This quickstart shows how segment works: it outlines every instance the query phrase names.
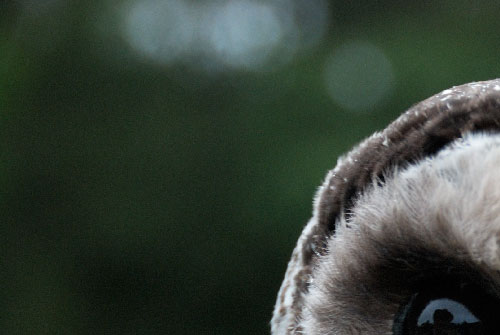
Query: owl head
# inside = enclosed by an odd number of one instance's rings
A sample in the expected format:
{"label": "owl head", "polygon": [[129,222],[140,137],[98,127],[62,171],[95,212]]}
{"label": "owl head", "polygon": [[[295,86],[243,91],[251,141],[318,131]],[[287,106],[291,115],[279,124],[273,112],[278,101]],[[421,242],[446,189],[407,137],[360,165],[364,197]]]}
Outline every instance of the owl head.
{"label": "owl head", "polygon": [[294,250],[278,295],[271,324],[273,335],[393,334],[398,335],[421,334],[496,334],[500,328],[500,79],[453,87],[415,105],[382,131],[374,134],[338,160],[336,167],[328,173],[314,200],[313,216],[303,230]]}

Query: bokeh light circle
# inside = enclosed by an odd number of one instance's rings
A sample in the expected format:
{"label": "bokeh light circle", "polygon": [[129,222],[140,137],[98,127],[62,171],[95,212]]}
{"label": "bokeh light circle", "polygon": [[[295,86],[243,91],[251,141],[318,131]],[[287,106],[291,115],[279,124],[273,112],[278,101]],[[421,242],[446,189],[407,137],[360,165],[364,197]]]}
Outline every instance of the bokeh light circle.
{"label": "bokeh light circle", "polygon": [[195,29],[189,7],[182,0],[146,0],[144,1],[136,1],[128,10],[125,20],[125,35],[131,46],[134,50],[147,56],[151,59],[163,63],[169,63],[176,59],[189,49],[193,40]]}
{"label": "bokeh light circle", "polygon": [[283,29],[279,17],[272,6],[257,2],[240,0],[228,2],[224,7],[216,12],[213,22],[209,27],[208,36],[211,46],[219,58],[230,66],[254,68],[259,66],[266,62],[274,48],[279,44],[282,38]]}
{"label": "bokeh light circle", "polygon": [[356,111],[366,111],[380,103],[385,98],[390,95],[394,85],[394,74],[392,64],[383,52],[383,51],[371,43],[358,41],[345,44],[336,49],[326,62],[324,70],[324,75],[326,87],[329,95],[339,106],[347,110]]}

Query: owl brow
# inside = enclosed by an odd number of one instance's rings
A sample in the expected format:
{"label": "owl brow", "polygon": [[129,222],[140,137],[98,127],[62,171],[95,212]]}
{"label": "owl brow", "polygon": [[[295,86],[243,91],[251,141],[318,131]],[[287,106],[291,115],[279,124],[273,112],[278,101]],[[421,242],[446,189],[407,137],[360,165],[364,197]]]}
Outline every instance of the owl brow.
{"label": "owl brow", "polygon": [[446,255],[425,245],[415,245],[387,244],[378,249],[379,253],[376,258],[380,261],[369,264],[365,263],[365,272],[367,281],[383,290],[416,291],[433,284],[450,282],[459,283],[472,283],[495,295],[500,290],[496,287],[494,278],[488,273],[467,259],[465,252],[458,251],[453,255]]}

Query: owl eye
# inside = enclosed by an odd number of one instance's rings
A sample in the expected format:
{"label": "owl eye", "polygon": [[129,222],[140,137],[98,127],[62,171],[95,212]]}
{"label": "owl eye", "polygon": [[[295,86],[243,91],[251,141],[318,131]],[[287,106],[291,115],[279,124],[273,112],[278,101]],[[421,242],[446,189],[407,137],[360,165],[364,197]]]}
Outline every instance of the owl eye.
{"label": "owl eye", "polygon": [[421,312],[417,319],[417,323],[416,326],[422,328],[452,327],[456,325],[469,324],[476,324],[482,322],[464,305],[457,301],[446,298],[437,299],[431,300]]}
{"label": "owl eye", "polygon": [[406,335],[447,334],[494,334],[499,324],[499,304],[497,300],[479,290],[465,290],[462,288],[458,290],[449,290],[428,292],[424,291],[413,295],[408,303],[404,305],[395,319],[393,329],[393,335]]}
{"label": "owl eye", "polygon": [[456,334],[486,334],[485,324],[463,303],[449,298],[430,298],[424,295],[417,294],[405,308],[405,312],[401,320],[402,324],[399,330],[394,332],[395,335]]}

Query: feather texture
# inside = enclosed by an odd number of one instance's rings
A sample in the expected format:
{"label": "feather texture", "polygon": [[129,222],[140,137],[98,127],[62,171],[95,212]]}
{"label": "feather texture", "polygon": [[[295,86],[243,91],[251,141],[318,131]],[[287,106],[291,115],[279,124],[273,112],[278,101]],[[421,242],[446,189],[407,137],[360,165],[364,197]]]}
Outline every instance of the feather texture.
{"label": "feather texture", "polygon": [[[500,202],[494,185],[499,185],[500,173],[493,172],[500,161],[499,139],[497,135],[500,129],[500,79],[458,86],[444,91],[412,107],[384,130],[373,135],[338,160],[337,165],[327,176],[315,197],[313,216],[304,229],[294,250],[278,295],[271,326],[274,335],[311,334],[389,334],[395,310],[406,292],[408,282],[397,279],[440,268],[445,264],[452,269],[470,269],[469,273],[481,273],[487,282],[494,276],[494,270],[499,268],[497,257],[497,224],[495,217]],[[485,204],[491,207],[489,211],[482,210]],[[449,258],[450,249],[457,257]],[[474,220],[487,223],[473,224]]]}

